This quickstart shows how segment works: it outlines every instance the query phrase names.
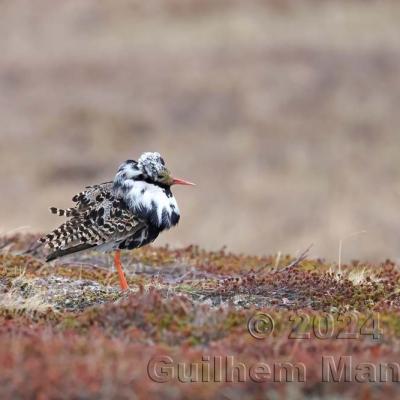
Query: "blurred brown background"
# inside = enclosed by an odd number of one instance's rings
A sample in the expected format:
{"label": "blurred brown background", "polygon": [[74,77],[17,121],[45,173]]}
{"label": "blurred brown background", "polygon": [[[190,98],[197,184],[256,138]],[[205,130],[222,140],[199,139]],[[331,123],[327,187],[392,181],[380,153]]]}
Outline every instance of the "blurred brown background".
{"label": "blurred brown background", "polygon": [[175,174],[199,183],[196,188],[177,187],[174,191],[183,214],[180,227],[162,236],[158,242],[176,246],[195,243],[212,250],[227,244],[229,250],[260,254],[282,252],[294,253],[314,243],[312,254],[337,260],[339,241],[355,232],[367,231],[344,241],[343,258],[379,259],[400,257],[400,1],[294,1],[183,0],[95,1],[0,1],[0,182],[0,228],[3,233],[15,229],[41,231],[55,226],[60,221],[46,211],[50,205],[69,206],[70,198],[85,185],[111,179],[119,163],[146,150],[160,151]]}

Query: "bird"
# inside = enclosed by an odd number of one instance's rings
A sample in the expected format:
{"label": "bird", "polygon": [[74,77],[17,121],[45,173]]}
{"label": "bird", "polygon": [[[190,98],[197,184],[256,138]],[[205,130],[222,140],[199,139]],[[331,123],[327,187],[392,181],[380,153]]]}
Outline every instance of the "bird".
{"label": "bird", "polygon": [[120,254],[121,250],[132,250],[146,245],[154,241],[160,233],[177,225],[180,219],[180,211],[176,200],[171,191],[171,185],[196,185],[191,182],[173,177],[167,168],[164,160],[159,152],[145,152],[136,160],[127,160],[120,165],[113,180],[87,187],[72,198],[75,206],[65,209],[50,207],[50,213],[66,217],[67,221],[63,223],[57,228],[39,239],[39,244],[50,250],[45,260],[48,262],[71,254],[89,250],[95,250],[107,252],[114,252],[114,263],[118,274],[120,287],[123,291],[129,289],[124,271],[121,263]]}

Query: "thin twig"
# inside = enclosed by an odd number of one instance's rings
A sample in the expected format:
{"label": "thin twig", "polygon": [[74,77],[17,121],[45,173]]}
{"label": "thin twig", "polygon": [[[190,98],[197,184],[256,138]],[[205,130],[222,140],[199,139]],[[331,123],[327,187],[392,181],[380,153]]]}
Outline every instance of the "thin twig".
{"label": "thin twig", "polygon": [[36,240],[35,239],[28,247],[28,248],[23,251],[20,252],[19,255],[35,255],[37,254],[37,250],[42,246],[42,243],[41,243]]}
{"label": "thin twig", "polygon": [[307,249],[302,252],[299,256],[288,265],[281,269],[279,269],[274,273],[282,272],[286,270],[291,269],[295,267],[301,262],[305,259],[306,259],[310,250],[313,246],[313,244],[310,244]]}
{"label": "thin twig", "polygon": [[5,248],[14,241],[11,239],[6,240],[8,239],[6,239],[3,244],[2,242],[0,245],[0,250],[1,250]]}

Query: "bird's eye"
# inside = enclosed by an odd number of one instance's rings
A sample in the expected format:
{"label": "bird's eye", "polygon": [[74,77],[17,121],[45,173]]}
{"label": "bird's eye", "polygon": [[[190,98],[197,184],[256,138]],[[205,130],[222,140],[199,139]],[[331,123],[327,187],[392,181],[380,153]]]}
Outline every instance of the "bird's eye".
{"label": "bird's eye", "polygon": [[168,170],[164,169],[164,170],[159,172],[158,175],[158,181],[163,182],[168,182],[170,178],[170,174]]}
{"label": "bird's eye", "polygon": [[163,172],[159,172],[157,178],[158,180],[162,181],[165,177],[165,173]]}

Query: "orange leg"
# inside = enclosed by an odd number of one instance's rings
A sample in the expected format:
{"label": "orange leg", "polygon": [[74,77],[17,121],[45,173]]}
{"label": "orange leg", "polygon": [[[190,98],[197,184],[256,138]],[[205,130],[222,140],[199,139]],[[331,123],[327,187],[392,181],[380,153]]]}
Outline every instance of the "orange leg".
{"label": "orange leg", "polygon": [[115,252],[114,259],[115,266],[116,268],[119,276],[119,280],[120,286],[122,290],[126,290],[129,289],[123,269],[121,264],[120,257],[120,250],[118,250]]}

